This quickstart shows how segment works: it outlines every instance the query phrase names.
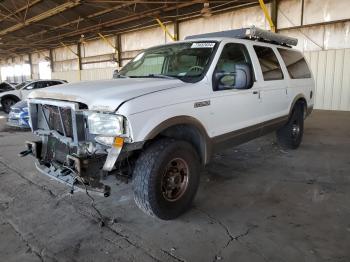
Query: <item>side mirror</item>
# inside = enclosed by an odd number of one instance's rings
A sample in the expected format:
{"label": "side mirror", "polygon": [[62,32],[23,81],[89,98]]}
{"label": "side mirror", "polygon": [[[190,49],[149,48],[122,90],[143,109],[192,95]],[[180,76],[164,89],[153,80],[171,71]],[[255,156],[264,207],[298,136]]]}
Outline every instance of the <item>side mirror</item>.
{"label": "side mirror", "polygon": [[24,88],[27,90],[31,90],[35,87],[32,85],[30,85]]}
{"label": "side mirror", "polygon": [[250,65],[246,63],[241,63],[239,64],[235,64],[233,68],[232,72],[221,72],[215,73],[214,80],[215,90],[234,89],[248,89],[252,87],[253,83],[252,70]]}
{"label": "side mirror", "polygon": [[119,73],[118,69],[117,69],[113,71],[113,79],[119,78],[118,77],[118,73]]}

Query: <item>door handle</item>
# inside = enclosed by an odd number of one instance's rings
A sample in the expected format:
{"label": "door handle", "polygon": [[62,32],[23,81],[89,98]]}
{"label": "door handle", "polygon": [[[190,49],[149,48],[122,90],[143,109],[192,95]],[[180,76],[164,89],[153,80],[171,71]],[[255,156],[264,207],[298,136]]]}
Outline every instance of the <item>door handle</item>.
{"label": "door handle", "polygon": [[261,98],[261,94],[259,90],[255,90],[257,91],[253,91],[253,94],[258,95],[258,99],[260,100]]}

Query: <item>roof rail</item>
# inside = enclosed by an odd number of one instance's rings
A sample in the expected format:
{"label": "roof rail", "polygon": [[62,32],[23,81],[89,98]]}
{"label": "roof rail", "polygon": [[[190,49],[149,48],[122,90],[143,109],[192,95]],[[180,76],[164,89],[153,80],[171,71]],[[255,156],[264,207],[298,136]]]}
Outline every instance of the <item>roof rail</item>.
{"label": "roof rail", "polygon": [[265,30],[253,26],[250,27],[232,30],[223,31],[203,34],[188,36],[184,40],[203,38],[224,37],[243,39],[247,39],[270,43],[285,46],[296,46],[298,42],[298,39],[282,35]]}

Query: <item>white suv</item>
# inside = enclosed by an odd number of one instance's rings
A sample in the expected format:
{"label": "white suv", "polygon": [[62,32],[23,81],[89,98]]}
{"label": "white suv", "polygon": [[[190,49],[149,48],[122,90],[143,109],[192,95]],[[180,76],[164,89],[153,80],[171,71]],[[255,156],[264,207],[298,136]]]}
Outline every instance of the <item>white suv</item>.
{"label": "white suv", "polygon": [[27,142],[27,150],[20,155],[33,154],[38,160],[37,167],[44,174],[72,186],[73,191],[80,188],[100,192],[108,197],[111,189],[105,176],[109,174],[132,177],[135,202],[144,212],[162,219],[174,219],[189,208],[199,184],[200,168],[208,163],[215,152],[250,140],[276,130],[278,140],[283,146],[293,149],[297,148],[302,140],[304,119],[312,111],[313,103],[314,81],[303,55],[289,46],[297,43],[296,39],[285,37],[252,27],[248,28],[190,37],[186,40],[148,49],[139,54],[120,71],[117,79],[61,85],[36,91],[29,96],[29,110],[33,132],[41,137],[40,141]]}

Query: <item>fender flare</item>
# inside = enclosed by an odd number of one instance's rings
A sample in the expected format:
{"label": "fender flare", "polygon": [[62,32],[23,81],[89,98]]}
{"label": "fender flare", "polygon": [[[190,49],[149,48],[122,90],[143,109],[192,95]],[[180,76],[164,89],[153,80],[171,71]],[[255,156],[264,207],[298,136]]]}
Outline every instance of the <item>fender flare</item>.
{"label": "fender flare", "polygon": [[211,140],[208,135],[204,126],[200,121],[193,117],[184,115],[172,117],[162,122],[155,127],[146,135],[145,140],[149,140],[153,139],[160,134],[169,128],[174,127],[180,125],[187,125],[195,128],[199,132],[200,136],[201,144],[199,149],[201,154],[200,157],[205,165],[208,163],[210,159],[212,150],[212,145]]}
{"label": "fender flare", "polygon": [[290,107],[289,112],[289,117],[291,116],[293,109],[295,105],[299,100],[303,100],[304,104],[305,102],[304,114],[306,114],[308,106],[307,105],[307,101],[304,95],[300,93],[301,94],[296,95],[293,100]]}

